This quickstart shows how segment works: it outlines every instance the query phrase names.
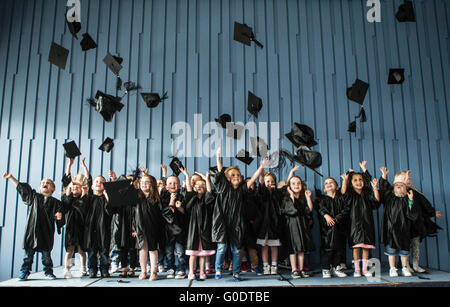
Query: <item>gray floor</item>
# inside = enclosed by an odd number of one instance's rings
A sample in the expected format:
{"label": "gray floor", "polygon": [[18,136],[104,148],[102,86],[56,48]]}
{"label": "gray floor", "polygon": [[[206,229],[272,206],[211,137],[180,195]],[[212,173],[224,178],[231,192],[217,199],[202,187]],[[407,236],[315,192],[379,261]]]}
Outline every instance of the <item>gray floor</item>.
{"label": "gray floor", "polygon": [[[225,272],[221,280],[215,280],[213,274],[209,275],[207,281],[190,281],[187,279],[166,279],[166,273],[160,273],[157,281],[140,280],[136,277],[130,278],[119,278],[118,273],[112,274],[111,278],[105,279],[97,278],[93,279],[86,277],[80,277],[77,266],[72,269],[73,279],[64,279],[62,266],[54,269],[57,280],[46,280],[43,272],[32,273],[27,281],[19,281],[12,279],[0,282],[0,287],[284,287],[307,286],[408,286],[420,285],[429,286],[435,285],[444,286],[450,286],[450,273],[433,270],[429,270],[429,274],[421,274],[421,277],[430,279],[422,279],[417,276],[409,277],[401,277],[394,278],[390,277],[386,268],[383,268],[381,275],[381,280],[370,283],[366,277],[356,278],[352,277],[340,278],[334,277],[330,279],[323,279],[321,273],[314,274],[312,277],[305,279],[291,279],[289,270],[280,270],[278,275],[261,276],[257,276],[253,273],[242,273],[243,282],[236,282],[232,279],[231,275]],[[352,273],[351,269],[348,273]]]}

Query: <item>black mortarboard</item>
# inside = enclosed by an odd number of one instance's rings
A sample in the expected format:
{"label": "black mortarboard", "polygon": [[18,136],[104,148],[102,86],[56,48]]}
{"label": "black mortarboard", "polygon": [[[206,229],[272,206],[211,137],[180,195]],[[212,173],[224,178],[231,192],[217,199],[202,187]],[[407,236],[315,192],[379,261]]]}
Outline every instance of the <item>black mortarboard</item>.
{"label": "black mortarboard", "polygon": [[258,137],[250,137],[251,146],[252,150],[252,156],[265,157],[266,157],[268,150],[268,146],[263,139],[262,139]]}
{"label": "black mortarboard", "polygon": [[319,168],[322,164],[322,157],[320,153],[316,151],[311,150],[305,146],[300,146],[296,151],[296,153],[294,157],[294,160],[306,167],[309,168],[321,176],[323,176],[314,169]]}
{"label": "black mortarboard", "polygon": [[80,43],[81,47],[83,51],[88,51],[88,50],[97,48],[97,44],[96,43],[88,33],[84,33],[86,34],[83,34],[83,38]]}
{"label": "black mortarboard", "polygon": [[400,5],[398,10],[396,14],[396,19],[400,22],[414,22],[416,21],[414,11],[413,5],[411,1],[406,1],[401,5]]}
{"label": "black mortarboard", "polygon": [[249,46],[251,45],[251,41],[254,41],[256,45],[260,47],[261,48],[263,48],[263,45],[255,39],[255,37],[251,27],[247,26],[246,24],[242,24],[235,22],[234,27],[234,40]]}
{"label": "black mortarboard", "polygon": [[347,89],[347,95],[348,99],[353,101],[363,106],[363,102],[365,98],[367,91],[369,87],[369,84],[365,82],[358,79],[356,79],[355,83],[353,83],[352,87]]}
{"label": "black mortarboard", "polygon": [[231,116],[228,114],[223,114],[217,119],[216,117],[215,121],[223,128],[226,128],[227,123],[231,122]]}
{"label": "black mortarboard", "polygon": [[101,114],[105,121],[109,122],[112,121],[115,112],[120,112],[124,105],[120,102],[121,98],[106,94],[100,91],[97,91],[96,96],[96,102],[92,99],[88,99],[90,105],[95,107],[97,112]]}
{"label": "black mortarboard", "polygon": [[388,84],[402,84],[404,81],[404,69],[390,69],[389,71]]}
{"label": "black mortarboard", "polygon": [[308,147],[312,147],[316,145],[317,145],[317,143],[314,139],[314,133],[313,129],[308,126],[299,124],[298,123],[294,123],[289,133],[285,135],[294,146],[297,147],[304,145]]}
{"label": "black mortarboard", "polygon": [[250,153],[243,149],[238,152],[238,153],[235,157],[235,158],[244,163],[248,165],[250,165],[254,159],[254,158],[251,157]]}
{"label": "black mortarboard", "polygon": [[78,39],[77,34],[81,29],[81,23],[79,22],[69,22],[66,17],[66,23],[68,27],[71,34],[77,39]]}
{"label": "black mortarboard", "polygon": [[249,113],[250,113],[257,118],[258,116],[259,111],[262,109],[262,102],[261,98],[258,97],[252,93],[253,92],[248,91],[248,105],[247,109]]}
{"label": "black mortarboard", "polygon": [[121,180],[103,183],[104,188],[108,195],[109,199],[109,205],[116,208],[121,207],[133,205],[138,202],[138,193],[131,180],[127,179],[128,180]]}
{"label": "black mortarboard", "polygon": [[65,148],[65,153],[66,157],[73,159],[74,158],[81,155],[81,153],[78,147],[74,141],[73,141],[63,144],[64,150]]}
{"label": "black mortarboard", "polygon": [[356,121],[354,121],[350,123],[348,127],[348,130],[346,131],[353,133],[351,132],[356,132]]}
{"label": "black mortarboard", "polygon": [[181,170],[179,169],[184,168],[184,167],[182,163],[177,157],[173,157],[173,158],[170,164],[169,165],[172,170],[176,176],[180,176],[179,175],[181,172]]}
{"label": "black mortarboard", "polygon": [[106,139],[99,148],[99,149],[108,153],[111,151],[114,146],[114,144],[113,139],[112,139],[108,137]]}
{"label": "black mortarboard", "polygon": [[118,76],[121,69],[122,69],[122,65],[121,64],[123,61],[123,59],[119,57],[114,56],[109,53],[108,53],[106,57],[103,60],[104,62],[111,71],[117,76]]}
{"label": "black mortarboard", "polygon": [[69,50],[59,45],[54,42],[52,42],[49,55],[48,61],[55,65],[64,70],[65,69],[69,53]]}
{"label": "black mortarboard", "polygon": [[238,140],[241,139],[242,136],[244,132],[245,127],[241,125],[235,124],[230,124],[227,130],[227,137],[233,138]]}
{"label": "black mortarboard", "polygon": [[167,93],[166,91],[161,99],[160,95],[157,93],[141,93],[141,95],[146,104],[148,108],[154,108],[158,106],[161,101],[168,99]]}
{"label": "black mortarboard", "polygon": [[125,93],[127,94],[132,91],[140,89],[140,86],[135,83],[136,82],[129,81],[127,82],[125,82],[124,85],[125,89]]}

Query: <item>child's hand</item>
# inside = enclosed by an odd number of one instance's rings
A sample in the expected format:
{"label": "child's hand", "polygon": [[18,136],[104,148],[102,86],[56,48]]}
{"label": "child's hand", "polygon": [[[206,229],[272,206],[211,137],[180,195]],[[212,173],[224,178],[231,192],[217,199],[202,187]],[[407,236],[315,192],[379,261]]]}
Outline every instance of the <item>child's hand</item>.
{"label": "child's hand", "polygon": [[324,217],[326,220],[328,226],[334,226],[336,222],[335,219],[333,219],[330,215],[326,214]]}
{"label": "child's hand", "polygon": [[367,169],[366,168],[367,161],[365,160],[359,163],[360,167],[363,171],[364,173]]}
{"label": "child's hand", "polygon": [[176,208],[180,208],[182,206],[182,202],[178,200],[178,202],[177,200],[175,204]]}
{"label": "child's hand", "polygon": [[142,167],[140,168],[141,172],[145,175],[148,175],[148,169],[144,167]]}
{"label": "child's hand", "polygon": [[313,193],[309,190],[306,190],[305,192],[305,196],[308,198],[310,198],[312,194]]}
{"label": "child's hand", "polygon": [[291,198],[295,197],[294,196],[294,192],[290,189],[292,188],[288,187],[287,190]]}
{"label": "child's hand", "polygon": [[137,236],[137,232],[132,232],[132,237],[136,238]]}
{"label": "child's hand", "polygon": [[292,173],[296,172],[299,168],[299,165],[296,165],[293,169],[292,167],[291,173]]}
{"label": "child's hand", "polygon": [[442,218],[444,216],[440,211],[436,211],[436,213],[435,213],[437,218]]}
{"label": "child's hand", "polygon": [[205,176],[207,181],[210,179],[210,175],[209,171],[207,171]]}
{"label": "child's hand", "polygon": [[378,189],[377,188],[378,181],[377,178],[373,178],[373,181],[372,179],[371,184],[374,190]]}
{"label": "child's hand", "polygon": [[385,166],[384,166],[380,168],[380,170],[382,173],[383,180],[384,179],[388,178],[387,177],[387,175],[389,172]]}
{"label": "child's hand", "polygon": [[117,179],[115,172],[111,170],[109,170],[108,174],[111,180],[114,181]]}
{"label": "child's hand", "polygon": [[176,193],[171,193],[169,206],[173,206],[175,205],[176,197],[177,196]]}
{"label": "child's hand", "polygon": [[82,197],[88,194],[89,188],[89,187],[90,186],[86,185],[82,187]]}
{"label": "child's hand", "polygon": [[4,173],[3,176],[4,179],[10,179],[12,176],[12,174],[8,173]]}
{"label": "child's hand", "polygon": [[409,201],[410,199],[412,202],[414,195],[413,190],[409,190],[411,191],[408,191],[407,195],[408,194]]}
{"label": "child's hand", "polygon": [[262,162],[261,160],[261,167],[263,168],[267,168],[269,166],[269,162],[270,162],[268,158],[266,156]]}
{"label": "child's hand", "polygon": [[62,218],[62,213],[60,212],[58,212],[55,214],[56,220],[61,220]]}
{"label": "child's hand", "polygon": [[[85,163],[86,158],[83,158],[80,163],[82,166],[82,167],[86,168],[87,167]],[[72,165],[73,163],[73,159],[71,159],[72,161]]]}
{"label": "child's hand", "polygon": [[345,173],[341,174],[341,178],[345,181],[347,181],[349,177],[349,175],[350,174]]}
{"label": "child's hand", "polygon": [[186,177],[190,176],[189,175],[186,169],[184,168],[180,168],[180,170],[185,176]]}
{"label": "child's hand", "polygon": [[351,173],[355,171],[351,168],[349,168],[348,172]]}

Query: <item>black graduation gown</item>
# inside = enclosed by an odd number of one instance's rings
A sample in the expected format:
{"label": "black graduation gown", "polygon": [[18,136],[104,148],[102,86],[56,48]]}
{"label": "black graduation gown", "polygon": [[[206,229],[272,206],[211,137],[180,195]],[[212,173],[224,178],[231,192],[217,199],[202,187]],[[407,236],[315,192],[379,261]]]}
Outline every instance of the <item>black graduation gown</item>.
{"label": "black graduation gown", "polygon": [[124,206],[119,208],[109,209],[110,213],[112,213],[111,232],[111,240],[110,249],[112,250],[116,248],[121,249],[127,250],[135,247],[136,243],[134,238],[132,236],[132,223],[134,215],[135,209],[135,204],[130,206]]}
{"label": "black graduation gown", "polygon": [[271,192],[265,187],[264,182],[258,186],[257,190],[258,206],[258,210],[261,217],[261,222],[257,231],[257,239],[264,240],[267,234],[269,240],[275,240],[280,239],[280,210],[281,202],[283,198],[283,192],[287,191],[284,189],[275,189]]}
{"label": "black graduation gown", "polygon": [[350,227],[350,247],[362,243],[375,246],[375,229],[372,210],[375,210],[379,208],[380,204],[376,199],[372,191],[368,190],[364,190],[361,194],[356,193],[350,186],[347,191],[343,196],[349,211]]}
{"label": "black graduation gown", "polygon": [[108,205],[104,196],[88,195],[87,197],[88,209],[85,222],[84,242],[87,249],[94,248],[102,248],[109,249],[111,240],[111,214],[108,209]]}
{"label": "black graduation gown", "polygon": [[187,216],[189,220],[186,250],[198,250],[200,240],[202,241],[202,250],[214,250],[216,247],[212,240],[211,232],[212,226],[212,218],[213,208],[215,201],[215,197],[212,193],[206,192],[201,199],[198,198],[198,194],[195,192],[187,192],[186,197],[186,208]]}
{"label": "black graduation gown", "polygon": [[248,192],[247,183],[243,182],[235,190],[224,174],[224,169],[214,177],[217,195],[213,213],[212,240],[217,243],[231,243],[239,249],[243,246],[245,235],[245,223],[244,208],[246,196]]}
{"label": "black graduation gown", "polygon": [[393,249],[409,251],[411,242],[411,235],[410,237],[412,223],[417,220],[418,214],[418,208],[413,204],[410,211],[408,203],[409,199],[407,195],[403,197],[396,196],[393,192],[393,187],[388,182],[382,178],[380,180],[380,193],[381,201],[384,205],[384,209],[382,225],[382,241],[385,246],[388,245]]}
{"label": "black graduation gown", "polygon": [[[170,219],[172,223],[165,223],[164,230],[165,228],[164,237],[166,244],[168,244],[173,241],[175,241],[183,245],[183,247],[186,243],[187,233],[187,219],[186,214],[181,213],[175,206],[171,207],[169,206],[171,194],[168,190],[161,192],[161,209],[162,211],[172,215]],[[184,197],[184,193],[178,193],[176,199],[182,202],[182,206],[185,210],[186,206]],[[168,210],[173,208],[175,210]]]}
{"label": "black graduation gown", "polygon": [[295,199],[295,203],[289,196],[284,196],[281,207],[281,212],[284,216],[286,221],[284,233],[286,237],[286,243],[289,254],[296,254],[302,252],[307,253],[315,250],[315,247],[309,225],[312,218],[312,213],[309,209],[305,200],[303,199]]}
{"label": "black graduation gown", "polygon": [[[23,244],[23,249],[34,249],[39,252],[52,250],[54,242],[55,222],[56,220],[55,215],[57,212],[61,212],[61,202],[53,197],[49,197],[45,201],[45,197],[31,188],[31,186],[26,183],[19,183],[16,188],[24,203],[29,206],[26,226]],[[60,233],[60,229],[58,226],[58,233]]]}
{"label": "black graduation gown", "polygon": [[[71,246],[79,246],[81,250],[86,251],[86,248],[84,242],[85,220],[87,212],[88,200],[88,195],[81,198],[75,198],[71,193],[68,197],[64,194],[62,197],[62,205],[64,217],[63,220],[63,225],[65,225],[65,247],[66,249]],[[75,249],[75,253],[79,250]]]}
{"label": "black graduation gown", "polygon": [[[345,228],[349,213],[349,208],[346,204],[343,197],[340,193],[336,193],[334,198],[326,195],[318,199],[316,208],[317,208],[321,239],[321,250],[327,251],[338,250],[342,248],[345,243],[346,228]],[[327,214],[338,221],[332,226],[328,226],[325,218],[323,217]]]}
{"label": "black graduation gown", "polygon": [[436,236],[438,229],[442,229],[433,221],[429,218],[435,217],[436,210],[435,209],[423,194],[413,189],[414,197],[414,204],[418,210],[418,215],[417,219],[413,224],[411,228],[411,238],[420,237],[421,240],[427,236]]}
{"label": "black graduation gown", "polygon": [[244,212],[244,225],[245,229],[244,246],[250,248],[257,249],[257,243],[256,245],[257,237],[256,233],[259,229],[262,222],[261,216],[258,210],[258,199],[256,196],[256,191],[251,190],[249,189],[245,199]]}
{"label": "black graduation gown", "polygon": [[142,197],[134,208],[134,212],[132,228],[137,234],[136,243],[135,248],[139,250],[143,248],[145,240],[147,241],[149,251],[154,251],[158,249],[164,250],[166,242],[164,237],[166,223],[173,223],[173,215],[170,208],[168,206],[163,210],[160,202],[153,203],[149,199]]}

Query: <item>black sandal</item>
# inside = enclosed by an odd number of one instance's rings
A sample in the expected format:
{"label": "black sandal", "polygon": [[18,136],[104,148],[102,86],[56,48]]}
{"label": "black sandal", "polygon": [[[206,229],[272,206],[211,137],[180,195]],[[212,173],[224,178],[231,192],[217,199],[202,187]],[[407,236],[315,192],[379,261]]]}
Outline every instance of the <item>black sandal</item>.
{"label": "black sandal", "polygon": [[302,270],[302,271],[299,272],[299,273],[301,276],[301,278],[308,278],[311,276],[309,275]]}

